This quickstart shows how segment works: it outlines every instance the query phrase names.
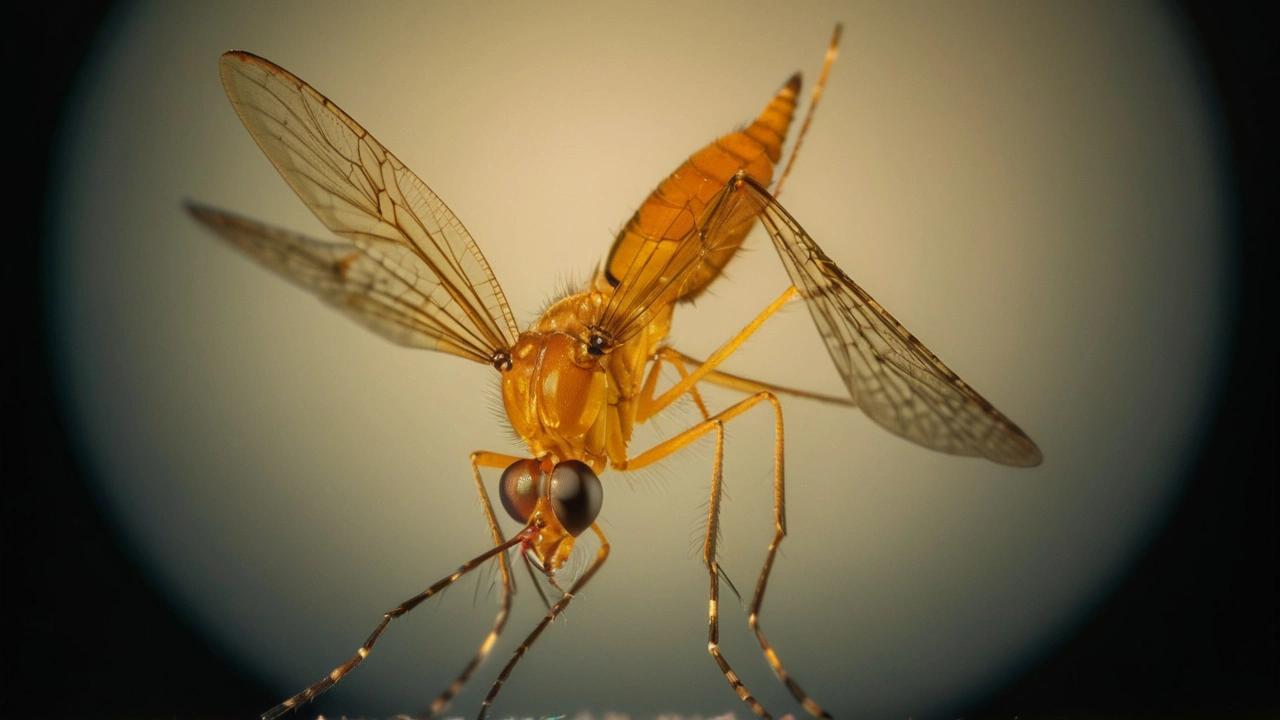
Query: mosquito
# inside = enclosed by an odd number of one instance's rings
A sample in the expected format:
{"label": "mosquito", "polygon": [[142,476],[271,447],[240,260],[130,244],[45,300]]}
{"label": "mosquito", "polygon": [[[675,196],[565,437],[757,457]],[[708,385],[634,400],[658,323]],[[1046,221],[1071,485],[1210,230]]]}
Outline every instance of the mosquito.
{"label": "mosquito", "polygon": [[[514,591],[510,552],[544,575],[559,596],[505,664],[479,706],[482,720],[519,661],[605,563],[611,547],[597,521],[604,495],[599,475],[607,469],[626,472],[653,465],[708,434],[716,438],[702,558],[709,577],[708,649],[733,690],[759,717],[772,717],[742,682],[719,648],[719,593],[722,575],[717,552],[725,424],[757,407],[772,411],[775,426],[772,537],[749,607],[748,623],[772,669],[806,711],[819,718],[831,717],[789,673],[759,624],[765,591],[780,543],[786,534],[782,394],[857,406],[881,427],[927,448],[1022,467],[1041,463],[1040,450],[1020,429],[956,375],[838,267],[776,199],[790,164],[772,193],[768,190],[796,109],[801,83],[799,72],[782,85],[753,123],[698,150],[654,190],[617,236],[605,262],[585,286],[555,302],[526,330],[519,333],[504,294],[477,244],[454,214],[417,176],[338,106],[290,72],[256,55],[232,50],[221,56],[219,73],[231,103],[255,141],[300,198],[340,240],[318,240],[194,203],[185,205],[192,217],[258,262],[395,343],[449,353],[495,368],[508,421],[527,447],[529,458],[490,451],[472,452],[469,463],[494,546],[389,612],[355,654],[319,681],[261,716],[273,720],[329,689],[365,659],[390,623],[474,570],[496,559],[501,579],[500,609],[476,653],[422,716],[444,710],[492,650],[508,620]],[[792,284],[706,360],[689,357],[666,343],[676,305],[695,298],[717,279],[757,221],[765,227]],[[847,390],[848,397],[828,397],[736,376],[718,369],[770,316],[798,296],[804,300]],[[629,452],[632,430],[686,395],[697,405],[700,421],[639,454]],[[555,581],[579,537],[589,530],[600,541],[595,556],[566,590]],[[505,538],[480,470],[501,470],[497,491],[502,508],[523,528]],[[747,396],[717,413],[709,410],[698,389],[702,382],[738,390]],[[840,31],[837,25],[797,143],[798,150],[836,54]],[[662,393],[657,388],[663,367],[673,368],[680,379]]]}

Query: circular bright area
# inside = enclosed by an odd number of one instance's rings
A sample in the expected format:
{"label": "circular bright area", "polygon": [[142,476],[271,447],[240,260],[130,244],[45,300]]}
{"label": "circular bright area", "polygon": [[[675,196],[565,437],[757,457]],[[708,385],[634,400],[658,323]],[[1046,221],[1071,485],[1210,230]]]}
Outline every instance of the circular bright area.
{"label": "circular bright area", "polygon": [[[1156,4],[921,4],[908,7],[713,5],[597,9],[591,5],[480,8],[406,4],[232,3],[202,6],[143,3],[122,14],[95,65],[63,149],[56,229],[56,333],[76,428],[112,515],[145,566],[195,625],[286,697],[326,674],[356,648],[384,613],[490,545],[467,463],[472,450],[522,453],[500,416],[495,370],[448,355],[397,348],[235,254],[180,211],[188,198],[324,238],[325,232],[264,158],[233,112],[218,81],[217,57],[244,48],[286,67],[338,104],[433,187],[476,237],[522,326],[565,287],[588,279],[617,231],[653,187],[695,149],[750,120],[795,69],[814,80],[836,21],[845,22],[841,54],[782,202],[835,261],[953,369],[1038,442],[1046,461],[1031,471],[937,454],[890,436],[857,411],[785,398],[788,536],[771,580],[762,623],[790,672],[835,716],[940,717],[1015,676],[1071,630],[1121,575],[1177,497],[1179,472],[1197,448],[1221,353],[1228,282],[1223,171],[1205,88],[1176,23]],[[747,713],[706,651],[707,576],[699,557],[714,446],[707,441],[643,474],[606,473],[602,526],[613,546],[606,566],[515,670],[493,708],[496,715]],[[421,712],[475,652],[497,610],[496,576],[482,570],[393,626],[368,661],[317,705],[326,712],[373,716]],[[757,410],[728,425],[722,562],[738,590],[749,599],[771,532],[773,417]],[[779,294],[788,282],[766,238],[755,236],[709,296],[677,311],[671,342],[690,356],[707,356]],[[768,323],[724,368],[733,373],[832,394],[843,388],[807,313],[796,305]],[[803,713],[766,664],[729,587],[721,590],[723,651],[748,686],[774,714]],[[451,710],[472,716],[501,666],[546,610],[524,574],[504,638]],[[698,413],[688,404],[653,421],[631,443],[635,454],[689,426]],[[717,410],[736,398],[714,388],[705,395]]]}

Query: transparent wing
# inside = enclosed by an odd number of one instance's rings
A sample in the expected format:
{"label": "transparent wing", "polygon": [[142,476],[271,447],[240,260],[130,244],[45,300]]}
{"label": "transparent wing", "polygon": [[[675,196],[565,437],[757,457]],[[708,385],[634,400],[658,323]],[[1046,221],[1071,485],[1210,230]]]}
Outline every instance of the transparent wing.
{"label": "transparent wing", "polygon": [[281,229],[268,226],[215,209],[188,203],[185,208],[196,220],[269,269],[320,298],[366,327],[400,345],[444,351],[486,363],[492,362],[492,349],[474,345],[469,338],[459,336],[447,325],[431,300],[422,296],[416,284],[421,262],[408,248],[397,246],[376,255],[365,253],[353,243],[321,241]]}
{"label": "transparent wing", "polygon": [[[757,211],[741,203],[732,208],[727,205],[725,191],[718,190],[705,205],[697,198],[702,193],[695,193],[685,206],[671,213],[667,229],[642,243],[610,298],[594,328],[618,344],[625,342],[650,323],[656,313],[685,295],[687,284],[696,280],[705,262],[721,267],[727,260],[716,255],[719,250],[739,241],[756,217]],[[677,240],[671,237],[670,227],[682,225],[693,228]]]}
{"label": "transparent wing", "polygon": [[[403,344],[440,349],[489,363],[513,343],[517,330],[507,302],[484,257],[460,221],[426,185],[346,113],[296,76],[264,59],[245,52],[227,52],[221,57],[220,72],[225,90],[246,128],[289,185],[329,229],[350,241],[350,245],[323,243],[226,216],[208,225],[271,268],[334,302],[312,283],[317,277],[309,264],[339,254],[345,272],[359,278],[353,285],[332,272],[326,281],[347,288],[343,310]],[[416,321],[393,333],[387,329],[412,316]],[[362,257],[348,260],[343,250],[357,250]]]}
{"label": "transparent wing", "polygon": [[[921,445],[947,453],[985,457],[999,463],[1016,466],[1037,466],[1043,457],[1033,441],[960,378],[841,270],[766,189],[742,174],[727,186],[715,213],[726,217],[759,216],[769,233],[792,282],[801,293],[854,402],[885,429]],[[714,216],[707,223],[721,222]]]}

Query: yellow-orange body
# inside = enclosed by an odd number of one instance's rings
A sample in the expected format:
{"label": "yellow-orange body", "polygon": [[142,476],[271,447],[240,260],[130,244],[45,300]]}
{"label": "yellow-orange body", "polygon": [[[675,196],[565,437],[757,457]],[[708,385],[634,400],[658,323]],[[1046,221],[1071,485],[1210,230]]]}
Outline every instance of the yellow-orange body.
{"label": "yellow-orange body", "polygon": [[732,257],[752,226],[744,225],[717,239],[717,250],[706,255],[694,272],[649,304],[648,321],[637,333],[610,347],[592,347],[593,331],[623,278],[632,286],[664,286],[669,256],[689,234],[708,203],[741,171],[765,185],[769,184],[794,112],[799,86],[798,74],[782,87],[750,127],[723,136],[690,157],[653,191],[618,235],[604,267],[585,290],[554,303],[527,331],[521,333],[510,354],[511,368],[503,372],[502,392],[509,420],[534,457],[546,461],[580,460],[599,473],[609,465],[625,465],[629,440],[646,398],[643,392],[646,368],[669,332],[674,302],[693,298],[710,284]]}
{"label": "yellow-orange body", "polygon": [[[500,371],[505,411],[533,457],[478,450],[471,454],[472,473],[494,546],[388,613],[358,651],[324,678],[264,714],[263,720],[273,720],[329,688],[363,661],[388,624],[493,559],[502,577],[502,608],[476,654],[427,712],[443,710],[493,648],[510,614],[514,585],[507,551],[536,562],[561,595],[500,672],[481,705],[481,720],[514,666],[606,561],[610,545],[597,521],[604,493],[597,475],[609,466],[620,471],[643,468],[712,433],[716,437],[703,554],[709,581],[707,648],[735,693],[760,717],[772,717],[738,677],[719,648],[719,593],[722,575],[717,558],[725,423],[756,407],[772,409],[774,420],[773,533],[750,606],[748,622],[775,674],[810,714],[824,720],[831,718],[792,678],[760,628],[759,617],[774,558],[786,533],[782,393],[858,407],[887,430],[931,449],[1019,466],[1037,465],[1041,452],[1025,434],[958,377],[840,269],[779,203],[770,187],[795,108],[800,76],[791,77],[750,126],[722,137],[693,155],[653,191],[616,238],[604,265],[585,288],[552,304],[528,330],[519,332],[496,278],[470,234],[431,189],[336,105],[285,69],[247,52],[225,52],[219,68],[229,98],[257,144],[312,211],[341,240],[318,240],[190,203],[191,216],[259,262],[396,343],[456,354]],[[676,303],[696,298],[718,277],[758,219],[765,224],[792,285],[705,360],[693,360],[665,346]],[[715,369],[780,308],[796,296],[804,299],[850,395],[828,397],[729,375]],[[634,455],[628,452],[633,428],[686,394],[697,404],[703,419],[669,439]],[[555,582],[579,535],[589,528],[600,542],[594,559],[566,590]],[[481,468],[502,470],[498,496],[508,515],[525,526],[508,540],[499,524]],[[696,388],[705,380],[749,395],[719,412],[708,411]],[[838,25],[813,96],[816,105],[841,34]],[[665,363],[676,368],[681,380],[658,394],[657,379]]]}

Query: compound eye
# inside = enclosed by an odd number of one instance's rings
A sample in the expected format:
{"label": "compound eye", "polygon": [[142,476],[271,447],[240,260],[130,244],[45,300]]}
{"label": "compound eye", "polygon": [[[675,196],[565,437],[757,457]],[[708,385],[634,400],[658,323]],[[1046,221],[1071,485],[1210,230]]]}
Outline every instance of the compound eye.
{"label": "compound eye", "polygon": [[589,466],[580,461],[572,460],[557,464],[550,475],[550,500],[553,511],[564,528],[572,535],[576,537],[590,527],[600,512],[602,504],[603,491],[597,475]]}
{"label": "compound eye", "polygon": [[511,517],[521,524],[526,523],[533,512],[540,494],[541,474],[539,462],[533,459],[525,459],[515,462],[502,472],[499,485],[499,494],[503,506]]}

